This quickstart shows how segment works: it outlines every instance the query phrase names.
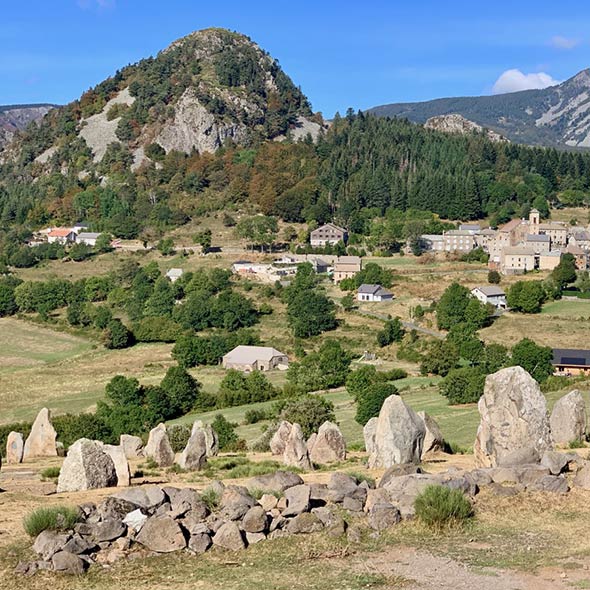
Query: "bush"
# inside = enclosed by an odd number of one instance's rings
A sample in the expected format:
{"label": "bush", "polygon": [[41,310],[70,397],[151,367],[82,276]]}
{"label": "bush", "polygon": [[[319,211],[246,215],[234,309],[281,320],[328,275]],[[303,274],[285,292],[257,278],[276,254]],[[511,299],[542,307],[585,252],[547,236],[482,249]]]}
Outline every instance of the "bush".
{"label": "bush", "polygon": [[478,401],[483,393],[486,375],[478,368],[464,367],[457,369],[451,370],[441,382],[439,388],[441,394],[448,399],[450,405],[461,404],[474,403]]}
{"label": "bush", "polygon": [[255,424],[264,420],[274,417],[273,412],[262,409],[250,409],[245,412],[244,419],[244,424],[248,425],[251,424]]}
{"label": "bush", "polygon": [[26,515],[23,520],[23,526],[27,534],[33,538],[37,536],[42,532],[46,530],[59,531],[65,531],[73,528],[80,518],[80,514],[77,508],[62,506],[52,506],[54,507],[39,508]]}
{"label": "bush", "polygon": [[431,528],[438,530],[454,526],[461,526],[469,519],[473,516],[473,509],[471,504],[461,491],[448,488],[449,487],[438,485],[428,485],[425,490],[416,497],[414,505],[416,517],[426,525]]}
{"label": "bush", "polygon": [[168,427],[167,432],[170,444],[171,444],[172,448],[175,453],[182,452],[186,446],[191,435],[191,428],[185,425],[176,424]]}
{"label": "bush", "polygon": [[316,432],[325,421],[335,421],[334,407],[333,403],[318,395],[305,395],[293,400],[279,405],[280,416],[280,420],[285,420],[294,423],[298,423],[301,427],[305,438],[309,438],[312,433]]}
{"label": "bush", "polygon": [[179,338],[183,331],[182,325],[166,317],[147,317],[135,322],[132,327],[132,331],[137,342],[175,342]]}
{"label": "bush", "polygon": [[374,383],[362,392],[357,398],[357,410],[355,418],[356,422],[363,426],[373,417],[377,417],[385,400],[389,397],[398,393],[397,389],[394,385],[387,383]]}
{"label": "bush", "polygon": [[56,466],[52,467],[49,467],[45,469],[40,472],[42,479],[56,479],[59,477],[60,473],[60,467]]}
{"label": "bush", "polygon": [[122,349],[131,345],[132,341],[132,335],[125,326],[119,319],[113,319],[108,324],[103,333],[103,344],[108,349]]}
{"label": "bush", "polygon": [[211,425],[218,437],[219,447],[219,451],[230,451],[236,448],[239,439],[235,431],[237,424],[229,422],[222,414],[217,414],[214,419]]}
{"label": "bush", "polygon": [[98,440],[107,443],[117,443],[110,427],[102,417],[95,414],[84,413],[78,415],[68,414],[57,416],[52,419],[53,425],[57,433],[57,437],[64,445],[66,449],[77,440],[81,438],[87,438],[93,440]]}

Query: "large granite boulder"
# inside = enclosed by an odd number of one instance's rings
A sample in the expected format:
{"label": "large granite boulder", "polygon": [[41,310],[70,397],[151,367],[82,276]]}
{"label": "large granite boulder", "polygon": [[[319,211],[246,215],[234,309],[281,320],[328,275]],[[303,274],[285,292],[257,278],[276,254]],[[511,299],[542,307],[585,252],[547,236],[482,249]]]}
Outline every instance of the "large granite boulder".
{"label": "large granite boulder", "polygon": [[346,444],[343,436],[338,426],[332,422],[326,421],[320,427],[314,441],[309,454],[311,461],[318,464],[325,464],[346,460]]}
{"label": "large granite boulder", "polygon": [[144,450],[145,456],[154,460],[159,467],[169,467],[174,463],[175,455],[168,438],[167,432],[165,424],[162,423],[150,431],[147,445]]}
{"label": "large granite boulder", "polygon": [[[483,396],[479,399],[478,407],[481,418],[474,447],[476,465],[480,467],[492,467],[509,464],[506,460],[507,456],[513,458],[518,456],[527,457],[531,455],[540,457],[548,450],[552,450],[553,446],[545,398],[541,392],[538,384],[521,366],[507,368],[487,376]],[[514,458],[510,463],[515,464]]]}
{"label": "large granite boulder", "polygon": [[427,454],[442,450],[444,443],[443,435],[436,421],[429,415],[426,412],[422,411],[417,413],[419,417],[423,420],[425,428],[425,435],[422,450],[422,459],[424,459]]}
{"label": "large granite boulder", "polygon": [[574,390],[561,398],[556,402],[550,417],[550,425],[552,438],[555,443],[561,445],[566,445],[571,442],[583,440],[586,434],[586,411],[584,399],[578,390]]}
{"label": "large granite boulder", "polygon": [[216,456],[219,452],[219,444],[217,434],[210,424],[204,424],[199,420],[194,422],[191,434],[194,434],[197,429],[202,430],[205,436],[206,446],[206,456],[211,457]]}
{"label": "large granite boulder", "polygon": [[22,462],[23,458],[24,449],[23,434],[13,431],[8,434],[6,449],[6,462],[9,464],[17,464]]}
{"label": "large granite boulder", "polygon": [[57,492],[69,492],[116,486],[118,480],[114,462],[109,455],[105,452],[103,443],[86,439],[79,439],[69,449],[61,468],[57,486]]}
{"label": "large granite boulder", "polygon": [[368,455],[370,455],[374,452],[375,448],[375,437],[378,420],[377,416],[369,419],[363,428],[363,438],[364,436],[365,449]]}
{"label": "large granite boulder", "polygon": [[124,452],[127,459],[133,459],[138,458],[143,456],[143,449],[144,447],[142,439],[140,437],[121,433],[119,445],[122,447]]}
{"label": "large granite boulder", "polygon": [[56,444],[57,434],[51,422],[51,416],[50,412],[47,408],[43,408],[38,414],[34,422],[30,433],[25,442],[23,456],[24,460],[37,457],[50,457],[58,455]]}
{"label": "large granite boulder", "polygon": [[178,463],[181,468],[186,470],[193,471],[203,470],[207,463],[207,452],[208,446],[205,432],[202,428],[195,425],[192,430],[192,433],[179,459]]}
{"label": "large granite boulder", "polygon": [[272,455],[283,455],[288,438],[292,428],[292,424],[287,421],[281,421],[277,429],[271,439],[269,445]]}
{"label": "large granite boulder", "polygon": [[286,441],[285,448],[283,454],[283,463],[288,466],[295,467],[305,470],[310,470],[312,466],[308,453],[305,439],[300,425],[295,423],[291,427],[289,435]]}
{"label": "large granite boulder", "polygon": [[117,477],[117,487],[126,487],[130,485],[130,470],[128,461],[122,446],[116,445],[102,444],[103,451],[110,456],[114,464]]}
{"label": "large granite boulder", "polygon": [[388,468],[395,464],[412,463],[420,463],[424,439],[426,430],[422,419],[403,401],[399,395],[392,395],[385,400],[380,411],[375,432],[375,443],[373,451],[369,458],[369,467],[374,468]]}

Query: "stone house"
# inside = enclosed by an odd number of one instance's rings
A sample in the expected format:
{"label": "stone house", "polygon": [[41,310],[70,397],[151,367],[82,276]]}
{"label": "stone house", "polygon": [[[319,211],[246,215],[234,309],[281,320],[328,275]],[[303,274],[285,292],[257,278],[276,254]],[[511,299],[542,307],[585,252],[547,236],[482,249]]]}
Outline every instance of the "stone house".
{"label": "stone house", "polygon": [[537,268],[536,263],[535,250],[529,247],[519,246],[502,248],[500,260],[500,269],[503,274],[522,274]]}
{"label": "stone house", "polygon": [[76,237],[75,242],[85,244],[92,247],[96,246],[96,243],[101,234],[96,232],[79,232]]}
{"label": "stone house", "polygon": [[527,234],[524,241],[524,246],[534,248],[537,253],[544,252],[549,252],[551,249],[551,240],[550,236],[543,234]]}
{"label": "stone house", "polygon": [[71,243],[76,241],[77,234],[70,228],[65,228],[62,227],[58,228],[54,228],[47,233],[47,241],[50,243],[58,243],[62,244]]}
{"label": "stone house", "polygon": [[362,268],[362,262],[360,257],[356,256],[340,256],[335,259],[333,267],[333,281],[338,284],[340,282],[344,279],[354,277]]}
{"label": "stone house", "polygon": [[579,246],[574,244],[570,243],[564,251],[564,253],[572,254],[574,256],[576,268],[578,270],[584,270],[588,269],[588,252]]}
{"label": "stone house", "polygon": [[289,363],[288,356],[272,347],[256,346],[239,345],[222,357],[222,366],[226,369],[235,369],[240,371],[249,372],[256,370],[263,371],[268,371],[277,368],[282,370],[287,368]]}
{"label": "stone house", "polygon": [[469,252],[475,248],[475,238],[472,232],[465,230],[451,230],[443,233],[444,251],[449,252]]}
{"label": "stone house", "polygon": [[378,284],[362,284],[357,291],[357,300],[365,302],[379,302],[393,299],[393,293]]}
{"label": "stone house", "polygon": [[567,243],[567,236],[568,230],[565,224],[558,222],[552,222],[550,223],[541,223],[538,228],[539,234],[549,236],[553,245],[560,246],[565,246]]}
{"label": "stone house", "polygon": [[332,223],[328,223],[310,232],[310,242],[311,246],[324,246],[330,244],[331,246],[340,242],[346,243],[348,236],[347,230]]}

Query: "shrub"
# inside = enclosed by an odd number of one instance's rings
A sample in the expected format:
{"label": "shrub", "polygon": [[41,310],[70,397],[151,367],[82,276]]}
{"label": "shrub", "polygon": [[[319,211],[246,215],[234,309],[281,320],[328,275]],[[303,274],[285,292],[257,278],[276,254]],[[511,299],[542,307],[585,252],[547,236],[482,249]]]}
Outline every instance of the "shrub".
{"label": "shrub", "polygon": [[237,424],[229,422],[222,414],[217,414],[214,419],[211,425],[214,430],[217,434],[219,443],[219,449],[222,451],[228,451],[233,449],[238,442],[238,437],[235,431]]}
{"label": "shrub", "polygon": [[54,467],[49,467],[43,470],[42,470],[40,474],[43,479],[56,479],[59,477],[60,473],[60,467],[56,466],[52,466]]}
{"label": "shrub", "polygon": [[187,444],[191,434],[191,428],[185,425],[176,424],[168,427],[167,431],[169,440],[173,450],[176,453],[183,451]]}
{"label": "shrub", "polygon": [[357,410],[355,418],[356,422],[363,426],[373,417],[377,417],[385,400],[389,397],[398,393],[397,389],[394,385],[387,383],[374,383],[362,392],[357,398]]}
{"label": "shrub", "polygon": [[119,319],[113,319],[108,324],[103,333],[103,344],[108,349],[122,349],[131,345],[132,341],[132,335],[125,326]]}
{"label": "shrub", "polygon": [[93,440],[99,440],[106,443],[113,443],[117,442],[110,427],[102,417],[95,414],[85,413],[77,415],[68,414],[57,416],[52,420],[58,438],[64,445],[66,449],[77,440],[81,438],[87,438]]}
{"label": "shrub", "polygon": [[218,492],[211,488],[208,488],[202,492],[201,496],[201,500],[206,504],[210,511],[214,511],[218,508],[219,504],[221,498]]}
{"label": "shrub", "polygon": [[307,439],[312,433],[316,432],[325,421],[335,421],[334,407],[333,403],[318,395],[304,395],[294,400],[288,401],[283,405],[279,403],[280,413],[280,420],[285,420],[294,423],[298,423],[301,427],[304,435]]}
{"label": "shrub", "polygon": [[250,409],[245,412],[244,419],[244,424],[248,425],[251,424],[255,424],[264,420],[266,420],[273,416],[272,412],[262,409]]}
{"label": "shrub", "polygon": [[175,342],[181,336],[183,329],[180,324],[166,317],[147,317],[135,322],[132,327],[132,331],[137,342]]}
{"label": "shrub", "polygon": [[438,530],[454,526],[461,526],[469,519],[473,516],[473,509],[471,504],[461,491],[448,488],[449,487],[438,485],[429,485],[416,497],[414,505],[416,517],[426,525],[431,528]]}
{"label": "shrub", "polygon": [[450,405],[459,404],[473,403],[478,401],[483,393],[486,375],[479,368],[465,367],[456,369],[451,370],[442,381],[439,386],[440,393],[448,399]]}
{"label": "shrub", "polygon": [[35,537],[45,530],[62,531],[72,529],[79,520],[80,514],[77,508],[62,506],[52,506],[54,507],[40,508],[36,509],[25,516],[23,520],[23,526],[27,534],[31,537]]}

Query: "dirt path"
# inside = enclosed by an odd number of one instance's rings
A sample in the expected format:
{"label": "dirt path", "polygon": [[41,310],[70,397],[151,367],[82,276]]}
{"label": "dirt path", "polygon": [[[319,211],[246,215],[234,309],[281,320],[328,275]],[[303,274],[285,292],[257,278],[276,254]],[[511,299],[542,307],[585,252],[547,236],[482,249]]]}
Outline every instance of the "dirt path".
{"label": "dirt path", "polygon": [[371,555],[358,567],[364,573],[382,575],[391,581],[392,587],[402,587],[406,590],[554,590],[576,587],[576,582],[589,579],[590,573],[583,567],[567,573],[554,568],[547,568],[535,574],[488,568],[473,568],[449,558],[435,556],[427,552],[405,547],[397,547],[376,555]]}

